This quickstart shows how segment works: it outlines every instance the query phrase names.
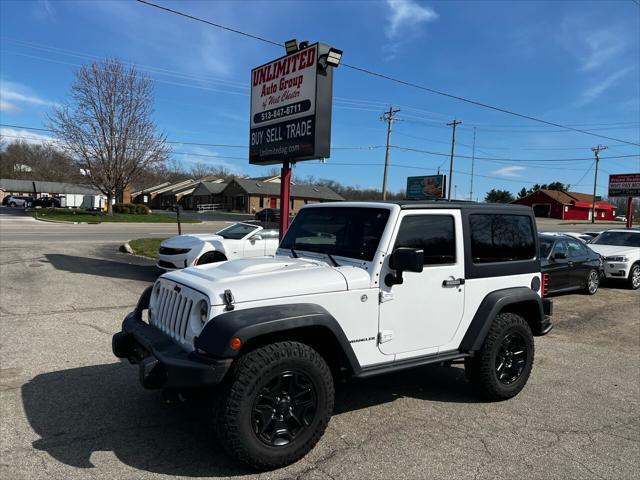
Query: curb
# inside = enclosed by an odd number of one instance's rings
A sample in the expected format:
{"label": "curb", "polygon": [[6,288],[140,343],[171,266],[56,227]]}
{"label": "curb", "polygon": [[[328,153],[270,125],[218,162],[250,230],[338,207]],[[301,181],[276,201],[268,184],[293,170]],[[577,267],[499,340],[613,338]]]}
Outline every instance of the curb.
{"label": "curb", "polygon": [[31,217],[38,221],[61,224],[72,225],[79,225],[96,224],[100,224],[103,222],[75,222],[59,220],[44,219],[39,217]]}
{"label": "curb", "polygon": [[156,259],[154,258],[136,254],[134,250],[132,248],[129,243],[129,241],[127,241],[121,245],[118,249],[119,253],[124,253],[133,257],[154,261],[154,263],[156,263]]}

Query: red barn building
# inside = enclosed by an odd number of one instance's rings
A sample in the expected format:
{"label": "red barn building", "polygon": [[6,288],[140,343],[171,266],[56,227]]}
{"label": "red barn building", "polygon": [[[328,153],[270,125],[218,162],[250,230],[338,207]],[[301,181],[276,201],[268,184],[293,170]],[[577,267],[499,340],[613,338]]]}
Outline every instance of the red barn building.
{"label": "red barn building", "polygon": [[[534,210],[536,217],[544,217],[568,220],[590,220],[592,210],[592,195],[582,193],[540,189],[520,199],[515,200],[512,203],[531,206]],[[604,201],[596,201],[596,220],[614,220],[616,214],[614,206]]]}

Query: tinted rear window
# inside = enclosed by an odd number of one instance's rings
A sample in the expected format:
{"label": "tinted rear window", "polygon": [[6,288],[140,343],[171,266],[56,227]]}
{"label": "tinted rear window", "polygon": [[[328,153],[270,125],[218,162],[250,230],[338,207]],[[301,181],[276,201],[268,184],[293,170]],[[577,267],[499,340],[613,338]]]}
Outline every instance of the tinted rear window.
{"label": "tinted rear window", "polygon": [[531,259],[536,257],[534,231],[530,216],[523,215],[485,214],[473,214],[469,216],[471,240],[471,250],[473,262],[477,264]]}

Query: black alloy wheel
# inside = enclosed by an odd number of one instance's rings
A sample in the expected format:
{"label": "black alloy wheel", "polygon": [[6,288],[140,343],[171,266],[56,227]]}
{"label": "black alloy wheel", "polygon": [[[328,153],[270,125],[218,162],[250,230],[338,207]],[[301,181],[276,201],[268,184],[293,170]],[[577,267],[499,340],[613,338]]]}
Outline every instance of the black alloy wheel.
{"label": "black alloy wheel", "polygon": [[523,372],[527,362],[527,347],[524,338],[517,331],[506,335],[502,341],[495,359],[496,374],[500,382],[505,385],[511,385],[519,379]]}
{"label": "black alloy wheel", "polygon": [[251,420],[254,433],[260,441],[267,445],[277,447],[286,445],[292,442],[312,424],[317,413],[317,395],[312,381],[307,375],[298,371],[289,370],[275,374],[265,381],[254,401]]}
{"label": "black alloy wheel", "polygon": [[594,295],[597,291],[599,287],[600,279],[600,273],[596,270],[590,270],[587,277],[586,286],[586,293],[590,295]]}

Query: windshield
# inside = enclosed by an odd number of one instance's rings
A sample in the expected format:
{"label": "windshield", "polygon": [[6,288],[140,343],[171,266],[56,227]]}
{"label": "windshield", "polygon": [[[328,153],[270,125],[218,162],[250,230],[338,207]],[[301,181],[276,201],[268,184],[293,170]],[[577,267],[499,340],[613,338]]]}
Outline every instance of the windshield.
{"label": "windshield", "polygon": [[554,241],[546,238],[540,238],[539,241],[540,258],[544,258],[548,257],[549,254],[553,245]]}
{"label": "windshield", "polygon": [[631,247],[640,247],[640,233],[636,232],[603,232],[589,243],[599,245],[607,245]]}
{"label": "windshield", "polygon": [[246,224],[238,223],[226,228],[216,233],[226,239],[241,239],[258,229],[258,227]]}
{"label": "windshield", "polygon": [[369,261],[373,259],[389,216],[389,210],[377,208],[347,207],[303,208],[293,222],[279,248],[288,249],[303,250],[352,258]]}

